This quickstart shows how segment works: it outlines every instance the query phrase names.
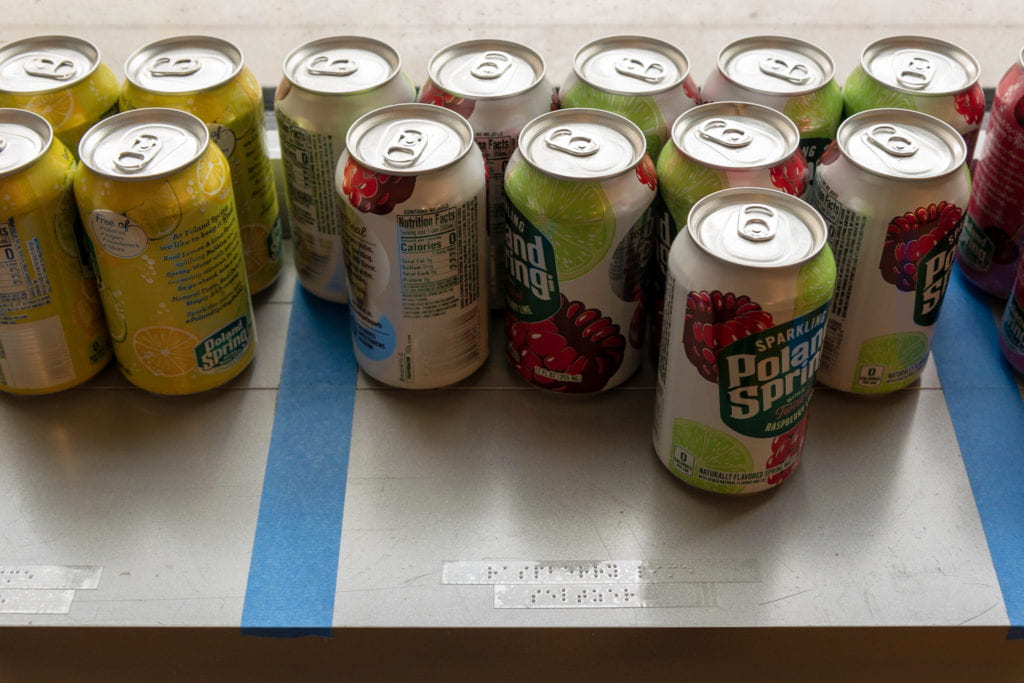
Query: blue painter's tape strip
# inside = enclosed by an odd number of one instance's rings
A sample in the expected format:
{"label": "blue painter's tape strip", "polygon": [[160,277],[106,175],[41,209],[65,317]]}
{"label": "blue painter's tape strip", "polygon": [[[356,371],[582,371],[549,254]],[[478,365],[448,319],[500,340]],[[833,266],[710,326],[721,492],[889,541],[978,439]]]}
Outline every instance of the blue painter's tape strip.
{"label": "blue painter's tape strip", "polygon": [[1010,622],[1009,638],[1024,638],[1024,404],[1011,367],[1004,359],[998,346],[997,327],[989,306],[988,297],[974,289],[957,270],[951,279],[932,346],[933,352],[949,411],[971,485]]}
{"label": "blue painter's tape strip", "polygon": [[348,313],[344,307],[317,299],[297,284],[288,330],[284,360],[243,609],[242,628],[244,634],[282,637],[331,636],[357,371],[348,326]]}

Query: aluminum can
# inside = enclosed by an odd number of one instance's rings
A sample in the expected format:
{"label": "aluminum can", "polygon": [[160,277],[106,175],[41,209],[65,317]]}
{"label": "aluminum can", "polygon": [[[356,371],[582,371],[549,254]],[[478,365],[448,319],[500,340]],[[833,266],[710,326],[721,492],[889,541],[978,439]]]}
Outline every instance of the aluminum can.
{"label": "aluminum can", "polygon": [[733,187],[705,197],[694,205],[685,229],[671,247],[665,321],[658,372],[653,440],[656,453],[669,470],[684,482],[716,493],[747,494],[771,488],[790,476],[802,457],[817,366],[820,362],[828,308],[835,277],[835,263],[826,243],[826,226],[821,216],[803,201],[774,190]]}
{"label": "aluminum can", "polygon": [[506,349],[512,369],[527,381],[552,392],[587,394],[611,389],[630,377],[640,365],[645,327],[643,283],[650,245],[647,211],[656,194],[657,180],[641,129],[627,119],[602,110],[580,108],[554,111],[532,120],[524,129],[506,174],[507,210],[506,261]]}
{"label": "aluminum can", "polygon": [[730,101],[745,101],[768,106],[781,112],[795,122],[801,134],[801,148],[810,167],[812,182],[816,164],[827,146],[833,140],[842,117],[842,93],[834,78],[834,62],[825,51],[815,45],[794,38],[778,36],[755,36],[738,40],[726,46],[719,54],[716,69],[711,72],[701,91],[703,102]]}
{"label": "aluminum can", "polygon": [[76,235],[77,216],[72,186],[75,168],[74,155],[53,135],[51,127],[41,116],[22,110],[0,108],[0,216],[4,217],[0,224],[0,391],[15,394],[41,394],[59,391],[83,383],[99,372],[110,360],[111,350],[92,270],[83,266]]}
{"label": "aluminum can", "polygon": [[356,119],[373,110],[388,105],[415,101],[415,87],[401,69],[401,61],[396,51],[380,41],[356,36],[334,36],[311,41],[293,50],[284,61],[284,76],[275,94],[275,112],[280,140],[289,218],[295,244],[294,257],[299,279],[305,289],[320,298],[339,303],[348,302],[342,243],[342,210],[334,184],[335,174],[349,128]]}
{"label": "aluminum can", "polygon": [[973,190],[958,248],[958,262],[964,275],[979,287],[992,294],[1004,298],[1009,296],[1024,245],[1024,50],[1020,58],[1004,75],[997,88],[987,124],[984,148],[973,169]]}
{"label": "aluminum can", "polygon": [[1018,270],[1016,278],[1001,320],[999,335],[1000,346],[1007,361],[1019,372],[1024,374],[1024,259],[1018,262]]}
{"label": "aluminum can", "polygon": [[778,189],[801,198],[807,189],[810,174],[806,160],[800,148],[800,131],[788,117],[766,106],[740,102],[717,102],[698,106],[679,116],[673,125],[671,138],[658,158],[659,193],[668,210],[656,225],[654,246],[655,250],[652,289],[653,294],[651,339],[656,358],[661,333],[668,253],[681,225],[685,226],[690,210],[698,200],[716,191],[731,187],[757,187]]}
{"label": "aluminum can", "polygon": [[121,113],[96,125],[83,137],[80,148],[81,162],[75,180],[75,194],[99,282],[102,303],[119,365],[124,376],[137,387],[159,394],[190,394],[220,386],[241,373],[254,357],[256,338],[228,163],[201,119],[176,109],[148,108]]}
{"label": "aluminum can", "polygon": [[892,36],[872,43],[863,51],[859,65],[848,77],[843,87],[844,115],[848,117],[865,110],[879,108],[897,108],[918,111],[931,115],[949,124],[962,135],[967,146],[967,160],[971,160],[985,110],[985,97],[979,81],[980,67],[975,57],[962,48],[946,41],[918,36]]}
{"label": "aluminum can", "polygon": [[343,237],[349,289],[351,327],[356,359],[361,369],[376,380],[400,388],[427,389],[449,385],[464,379],[481,367],[489,354],[488,327],[485,163],[468,120],[453,111],[427,104],[400,104],[378,109],[358,119],[349,129],[335,182],[344,207]]}
{"label": "aluminum can", "polygon": [[428,78],[419,95],[419,101],[452,109],[466,118],[473,127],[477,144],[483,152],[487,167],[487,226],[489,249],[489,299],[491,308],[501,308],[504,302],[503,281],[505,223],[504,218],[505,195],[503,182],[505,169],[516,147],[519,133],[528,121],[557,107],[557,93],[545,77],[545,65],[540,55],[522,44],[502,40],[474,40],[454,44],[436,52],[428,66]]}
{"label": "aluminum can", "polygon": [[99,120],[117,112],[120,83],[113,71],[101,61],[99,51],[92,43],[77,37],[48,35],[33,37],[9,43],[0,48],[0,106],[25,109],[40,115],[50,123],[55,135],[73,154],[77,153],[78,142],[84,133]]}
{"label": "aluminum can", "polygon": [[282,230],[272,168],[267,149],[262,89],[252,72],[244,66],[241,51],[229,42],[209,36],[182,36],[154,42],[139,49],[128,58],[125,68],[126,78],[120,100],[121,110],[150,107],[166,107],[189,112],[206,123],[212,139],[228,159],[242,240],[246,271],[250,292],[254,294],[267,288],[277,279],[282,267]]}
{"label": "aluminum can", "polygon": [[856,114],[840,126],[836,146],[825,156],[813,194],[815,205],[829,224],[829,243],[836,257],[837,281],[818,380],[831,387],[856,394],[884,394],[907,386],[919,378],[927,360],[932,336],[955,258],[956,245],[971,190],[964,141],[952,127],[927,114],[897,109],[877,109]]}

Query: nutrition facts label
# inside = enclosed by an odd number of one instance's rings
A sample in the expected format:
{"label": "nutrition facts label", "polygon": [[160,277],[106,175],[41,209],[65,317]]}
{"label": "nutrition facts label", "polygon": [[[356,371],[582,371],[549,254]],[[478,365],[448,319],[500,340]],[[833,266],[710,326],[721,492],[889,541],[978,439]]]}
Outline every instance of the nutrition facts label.
{"label": "nutrition facts label", "polygon": [[334,173],[337,160],[332,136],[310,132],[278,111],[277,117],[282,155],[289,201],[291,225],[295,231],[313,234],[339,235],[341,230],[336,191],[334,187]]}
{"label": "nutrition facts label", "polygon": [[59,316],[52,316],[41,320],[9,326],[0,325],[0,384],[17,389],[32,389],[58,386],[72,381],[75,377],[74,365],[67,343],[63,327]]}
{"label": "nutrition facts label", "polygon": [[850,296],[852,291],[866,223],[866,218],[852,210],[841,202],[836,194],[823,178],[818,178],[816,207],[828,223],[829,229],[828,243],[834,254],[837,269],[835,289],[830,309],[830,317],[847,318]]}
{"label": "nutrition facts label", "polygon": [[397,216],[401,257],[401,286],[404,317],[410,318],[433,318],[455,309],[464,308],[479,300],[481,277],[478,260],[477,214],[478,208],[476,197],[459,206],[421,211],[407,211]]}
{"label": "nutrition facts label", "polygon": [[20,240],[14,219],[0,222],[0,316],[43,306],[50,302],[51,285],[42,255],[38,238],[32,238],[23,244]]}

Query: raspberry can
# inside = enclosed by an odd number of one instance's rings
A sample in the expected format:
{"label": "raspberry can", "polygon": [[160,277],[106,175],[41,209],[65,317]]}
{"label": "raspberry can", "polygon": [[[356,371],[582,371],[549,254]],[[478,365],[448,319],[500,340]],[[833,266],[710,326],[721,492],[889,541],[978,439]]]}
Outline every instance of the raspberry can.
{"label": "raspberry can", "polygon": [[399,388],[426,389],[449,385],[467,377],[481,367],[488,355],[488,327],[485,163],[468,120],[453,111],[426,104],[396,104],[367,113],[351,126],[337,172],[336,185],[344,206],[343,237],[349,289],[349,308],[354,351],[360,368],[376,380]]}
{"label": "raspberry can", "polygon": [[596,109],[562,109],[535,118],[523,130],[506,174],[507,209],[506,260],[506,347],[509,364],[524,380],[550,391],[574,394],[596,393],[616,386],[632,375],[641,363],[645,326],[643,281],[651,247],[646,213],[656,194],[657,180],[641,129],[620,115]]}
{"label": "raspberry can", "polygon": [[694,204],[685,228],[670,249],[664,328],[659,361],[653,436],[654,449],[665,466],[682,481],[699,488],[723,494],[752,494],[775,486],[791,475],[802,457],[816,372],[821,356],[828,308],[835,277],[835,263],[826,242],[827,227],[819,214],[804,201],[774,190],[754,188],[729,188],[707,196]]}
{"label": "raspberry can", "polygon": [[966,164],[966,143],[950,125],[923,113],[897,109],[875,109],[856,114],[841,125],[836,144],[823,160],[814,192],[814,204],[829,224],[829,242],[837,263],[837,281],[818,380],[831,387],[856,394],[884,394],[906,387],[917,379],[925,366],[935,325],[955,259],[956,245],[970,193],[970,179]]}
{"label": "raspberry can", "polygon": [[254,294],[268,287],[277,279],[282,267],[282,231],[271,163],[267,151],[262,89],[252,72],[244,66],[241,51],[226,40],[204,36],[183,36],[158,41],[140,48],[129,57],[125,65],[126,80],[121,93],[120,106],[122,110],[150,107],[165,107],[186,111],[206,122],[212,139],[228,159],[241,234],[249,289]]}
{"label": "raspberry can", "polygon": [[979,83],[980,67],[974,56],[959,46],[940,40],[918,36],[894,36],[879,40],[867,46],[862,53],[860,63],[848,77],[843,87],[844,115],[848,117],[865,110],[879,108],[897,108],[919,111],[936,117],[955,128],[964,138],[967,148],[967,160],[971,159],[984,114],[985,100],[982,88]]}
{"label": "raspberry can", "polygon": [[739,102],[717,102],[699,106],[680,115],[674,123],[670,142],[666,144],[657,161],[660,194],[668,209],[667,216],[656,225],[653,283],[652,332],[652,349],[656,350],[660,342],[668,253],[680,225],[685,225],[689,212],[698,200],[716,191],[731,187],[753,187],[774,188],[802,198],[808,186],[809,169],[800,146],[800,131],[790,119],[776,110],[761,105]]}
{"label": "raspberry can", "polygon": [[335,174],[349,128],[356,119],[373,110],[392,104],[415,102],[415,87],[402,70],[400,57],[395,50],[380,41],[356,36],[334,36],[315,40],[297,47],[284,59],[284,75],[275,95],[275,114],[280,140],[290,225],[293,232],[295,264],[300,282],[306,290],[323,299],[338,303],[348,302],[342,243],[342,210],[335,187]]}
{"label": "raspberry can", "polygon": [[833,140],[842,117],[842,93],[834,78],[834,62],[826,52],[813,44],[793,38],[778,36],[755,36],[738,40],[726,46],[719,54],[716,69],[711,72],[701,91],[703,102],[744,101],[765,105],[785,114],[797,125],[801,135],[801,149],[810,167],[813,181],[815,166],[828,144]]}
{"label": "raspberry can", "polygon": [[41,116],[22,110],[0,108],[0,226],[0,391],[15,394],[41,394],[59,391],[83,383],[101,370],[111,358],[111,350],[94,277],[90,269],[83,266],[76,235],[77,216],[72,186],[76,163],[70,151],[54,136],[51,127]]}
{"label": "raspberry can", "polygon": [[75,196],[88,239],[87,244],[99,281],[101,299],[119,367],[129,382],[156,394],[190,394],[220,386],[241,373],[254,357],[256,339],[228,163],[217,145],[211,144],[209,130],[199,118],[176,109],[150,108],[124,112],[101,122],[87,132],[80,144],[81,161],[75,180]]}
{"label": "raspberry can", "polygon": [[37,113],[49,122],[55,135],[73,154],[77,153],[79,140],[90,127],[100,120],[118,111],[119,80],[113,71],[101,61],[99,50],[91,43],[78,37],[49,35],[33,37],[9,43],[0,48],[0,106],[24,109]]}
{"label": "raspberry can", "polygon": [[1009,295],[1024,244],[1024,49],[1019,59],[1005,74],[998,85],[987,124],[984,148],[973,169],[973,190],[960,240],[957,259],[963,273],[977,286],[994,295],[1005,298]]}
{"label": "raspberry can", "polygon": [[428,65],[429,76],[419,95],[419,101],[452,109],[466,118],[473,126],[477,144],[482,150],[487,166],[487,224],[490,260],[489,275],[491,308],[502,308],[504,295],[499,283],[503,282],[505,218],[504,171],[516,147],[519,133],[527,122],[557,106],[556,93],[546,78],[543,58],[528,47],[505,40],[473,40],[448,46],[435,54]]}
{"label": "raspberry can", "polygon": [[1024,259],[1018,262],[1018,271],[1015,282],[1002,317],[999,333],[1000,346],[1004,355],[1009,363],[1019,372],[1024,374]]}

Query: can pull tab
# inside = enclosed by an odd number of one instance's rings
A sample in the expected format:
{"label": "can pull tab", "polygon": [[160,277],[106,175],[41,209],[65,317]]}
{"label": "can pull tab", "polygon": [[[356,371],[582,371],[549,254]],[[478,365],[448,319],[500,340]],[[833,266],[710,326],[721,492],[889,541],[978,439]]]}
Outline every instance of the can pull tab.
{"label": "can pull tab", "polygon": [[173,58],[164,56],[155,59],[148,68],[149,74],[153,77],[179,77],[188,76],[196,73],[202,68],[202,63],[197,59],[190,57],[183,57]]}
{"label": "can pull tab", "polygon": [[698,134],[704,139],[723,146],[734,149],[745,147],[753,141],[751,134],[738,123],[719,118],[707,121],[698,128]]}
{"label": "can pull tab", "polygon": [[926,88],[931,82],[935,74],[935,64],[927,56],[920,54],[911,54],[906,63],[899,72],[896,77],[899,84],[904,87],[918,90]]}
{"label": "can pull tab", "polygon": [[408,167],[414,165],[421,157],[427,146],[427,137],[419,130],[408,128],[398,133],[385,151],[383,156],[388,165],[399,167]]}
{"label": "can pull tab", "polygon": [[306,71],[311,75],[342,77],[351,75],[357,71],[359,67],[358,62],[354,59],[343,57],[332,58],[326,55],[320,55],[313,58],[306,67]]}
{"label": "can pull tab", "polygon": [[811,72],[807,65],[801,62],[791,61],[783,57],[775,55],[771,55],[762,59],[759,66],[762,73],[788,82],[797,85],[807,84],[811,78]]}
{"label": "can pull tab", "polygon": [[652,84],[661,82],[666,77],[666,70],[664,64],[655,60],[649,60],[635,56],[626,56],[619,60],[615,65],[615,70],[622,75]]}
{"label": "can pull tab", "polygon": [[507,53],[500,51],[489,51],[482,55],[478,61],[474,64],[470,70],[471,75],[479,79],[490,80],[498,78],[508,71],[514,62],[512,56]]}
{"label": "can pull tab", "polygon": [[156,157],[162,147],[162,142],[155,134],[142,133],[132,139],[126,148],[118,154],[114,161],[115,166],[122,171],[130,173],[140,171]]}
{"label": "can pull tab", "polygon": [[2,153],[6,150],[7,146],[7,142],[5,138],[1,136],[0,137],[0,153]]}
{"label": "can pull tab", "polygon": [[42,55],[29,60],[23,68],[28,75],[60,81],[65,81],[77,76],[78,69],[71,60],[56,56]]}
{"label": "can pull tab", "polygon": [[738,219],[738,234],[744,239],[754,242],[764,242],[773,239],[777,233],[779,218],[778,213],[769,206],[762,204],[750,204],[742,207]]}
{"label": "can pull tab", "polygon": [[568,128],[559,128],[551,131],[545,135],[544,140],[548,147],[567,154],[578,157],[585,157],[593,155],[600,149],[600,145],[590,137],[582,134],[577,134]]}
{"label": "can pull tab", "polygon": [[889,124],[881,124],[873,127],[865,134],[867,140],[890,156],[903,158],[910,157],[917,153],[919,148],[917,144],[907,132]]}

